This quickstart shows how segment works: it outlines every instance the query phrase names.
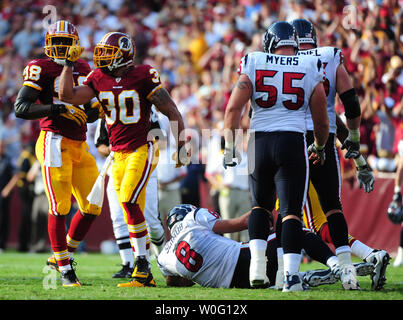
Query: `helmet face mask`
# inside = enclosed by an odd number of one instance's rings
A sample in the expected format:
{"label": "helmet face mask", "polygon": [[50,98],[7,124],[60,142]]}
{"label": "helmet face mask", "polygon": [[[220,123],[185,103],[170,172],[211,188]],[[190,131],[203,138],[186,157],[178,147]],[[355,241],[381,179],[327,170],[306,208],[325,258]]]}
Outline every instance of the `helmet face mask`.
{"label": "helmet face mask", "polygon": [[113,32],[106,34],[96,46],[94,50],[93,60],[96,68],[100,68],[104,71],[112,71],[125,66],[129,66],[133,62],[135,50],[134,44],[131,38],[127,35],[123,33],[117,32]]}
{"label": "helmet face mask", "polygon": [[67,21],[61,20],[49,26],[45,38],[45,54],[50,58],[54,60],[63,60],[67,58],[68,50],[71,46],[79,45],[79,40],[78,33],[75,27],[71,23]]}

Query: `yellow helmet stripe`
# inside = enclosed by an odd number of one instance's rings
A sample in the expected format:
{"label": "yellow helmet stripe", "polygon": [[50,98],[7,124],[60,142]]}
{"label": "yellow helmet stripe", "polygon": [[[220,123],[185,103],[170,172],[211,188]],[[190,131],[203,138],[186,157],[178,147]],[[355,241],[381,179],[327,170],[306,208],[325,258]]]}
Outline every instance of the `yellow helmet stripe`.
{"label": "yellow helmet stripe", "polygon": [[64,32],[65,30],[66,32],[65,27],[65,21],[61,20],[63,21],[60,21],[60,31]]}

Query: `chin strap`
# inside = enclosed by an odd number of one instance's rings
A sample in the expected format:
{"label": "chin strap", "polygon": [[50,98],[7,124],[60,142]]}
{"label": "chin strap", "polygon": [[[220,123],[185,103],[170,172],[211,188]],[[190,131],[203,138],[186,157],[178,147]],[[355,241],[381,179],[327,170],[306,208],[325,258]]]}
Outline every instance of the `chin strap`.
{"label": "chin strap", "polygon": [[60,59],[52,58],[52,59],[56,64],[64,66],[66,65],[66,60],[64,59]]}

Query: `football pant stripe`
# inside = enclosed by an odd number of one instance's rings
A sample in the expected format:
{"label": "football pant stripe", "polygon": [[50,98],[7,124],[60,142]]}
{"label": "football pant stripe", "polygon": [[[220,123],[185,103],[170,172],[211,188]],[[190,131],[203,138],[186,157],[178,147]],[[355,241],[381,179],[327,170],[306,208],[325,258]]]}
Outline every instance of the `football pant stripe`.
{"label": "football pant stripe", "polygon": [[[50,201],[51,206],[50,207],[50,213],[54,215],[58,215],[57,210],[57,203],[56,199],[52,185],[51,180],[50,168],[46,166],[44,166],[44,170],[45,180],[46,181],[45,186],[48,192],[48,194]],[[45,132],[44,141],[44,150],[43,159],[47,158],[46,157],[46,152],[50,152],[47,149],[48,144],[49,146],[48,140],[51,139],[51,134],[47,131]]]}
{"label": "football pant stripe", "polygon": [[146,167],[141,178],[139,183],[136,187],[133,193],[132,199],[129,201],[133,204],[136,203],[137,199],[139,195],[150,175],[154,154],[154,147],[152,142],[148,142],[148,154],[145,166]]}

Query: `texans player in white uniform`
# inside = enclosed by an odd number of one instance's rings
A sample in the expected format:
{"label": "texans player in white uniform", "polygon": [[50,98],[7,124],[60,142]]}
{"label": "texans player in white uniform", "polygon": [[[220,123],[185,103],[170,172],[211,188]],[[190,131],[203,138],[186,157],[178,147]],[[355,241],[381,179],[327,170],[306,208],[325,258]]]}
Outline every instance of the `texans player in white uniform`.
{"label": "texans player in white uniform", "polygon": [[[167,217],[167,225],[172,237],[166,244],[157,259],[158,264],[168,286],[190,286],[196,283],[204,287],[225,288],[251,288],[249,280],[250,251],[248,242],[237,242],[222,235],[226,233],[237,232],[247,228],[250,212],[246,213],[239,217],[230,219],[222,220],[217,213],[204,208],[200,208],[187,204],[181,204],[171,209]],[[329,248],[318,235],[311,232],[304,232],[303,247],[309,254],[314,259],[328,266],[337,259]],[[275,233],[272,229],[267,241],[267,248],[265,253],[267,258],[267,276],[270,281],[270,285],[274,285],[277,270],[276,255],[277,241]],[[302,274],[305,284],[313,287],[324,284],[331,284],[337,281],[335,278],[329,277],[325,270],[311,270]],[[359,275],[368,275],[373,269],[373,265],[369,263],[361,263],[356,265]]]}
{"label": "texans player in white uniform", "polygon": [[[130,242],[129,232],[112,180],[112,166],[110,166],[107,172],[109,179],[106,190],[115,239],[118,246],[123,268],[113,275],[113,278],[131,278],[134,268],[134,257]],[[154,246],[156,251],[156,256],[160,253],[165,242],[165,231],[159,218],[158,199],[158,192],[157,169],[151,173],[146,189],[145,218],[151,242]],[[109,140],[105,120],[99,120],[96,130],[94,138],[95,145],[101,155],[106,157],[110,154]],[[162,134],[157,111],[152,107],[150,132],[156,138]]]}
{"label": "texans player in white uniform", "polygon": [[[348,227],[343,212],[340,195],[341,189],[341,175],[336,144],[337,132],[335,102],[337,92],[344,106],[346,121],[349,133],[341,148],[347,150],[345,158],[354,160],[358,172],[357,177],[366,187],[365,192],[371,192],[374,187],[374,180],[366,161],[360,153],[360,133],[359,129],[361,118],[361,111],[358,97],[343,63],[342,51],[334,47],[318,47],[315,28],[312,23],[304,19],[298,19],[290,22],[296,29],[299,45],[299,55],[309,55],[319,57],[324,65],[326,77],[324,84],[327,96],[327,107],[329,118],[329,138],[326,145],[326,163],[322,166],[310,166],[310,178],[317,192],[321,206],[327,218],[329,228],[329,232],[336,249],[336,254],[342,267],[340,275],[343,288],[356,290],[360,288],[355,276],[351,261],[351,250],[348,240]],[[386,267],[390,258],[387,252],[383,250],[375,250],[365,261],[373,262],[376,266],[375,282],[378,283],[380,278],[384,278]],[[307,144],[313,143],[313,126],[311,114],[309,112],[306,117],[307,131]]]}
{"label": "texans player in white uniform", "polygon": [[266,258],[265,254],[269,232],[269,215],[275,207],[276,192],[280,201],[279,213],[283,221],[281,243],[284,253],[284,279],[283,292],[304,290],[299,275],[303,234],[302,227],[302,209],[305,202],[309,179],[309,163],[305,134],[306,130],[305,119],[308,107],[312,110],[314,125],[314,142],[309,149],[311,158],[320,166],[325,160],[324,147],[328,137],[329,127],[326,106],[326,97],[323,84],[324,74],[322,63],[318,57],[310,56],[295,56],[298,46],[294,27],[289,23],[281,21],[273,24],[267,29],[263,42],[265,52],[252,52],[242,58],[239,70],[239,79],[233,90],[226,109],[224,121],[224,134],[225,140],[224,167],[239,164],[239,153],[234,142],[235,131],[239,128],[240,119],[245,105],[250,100],[252,111],[250,127],[252,133],[248,145],[249,182],[252,200],[252,209],[248,226],[251,252],[250,279],[252,287],[265,287],[268,282],[266,274]]}

